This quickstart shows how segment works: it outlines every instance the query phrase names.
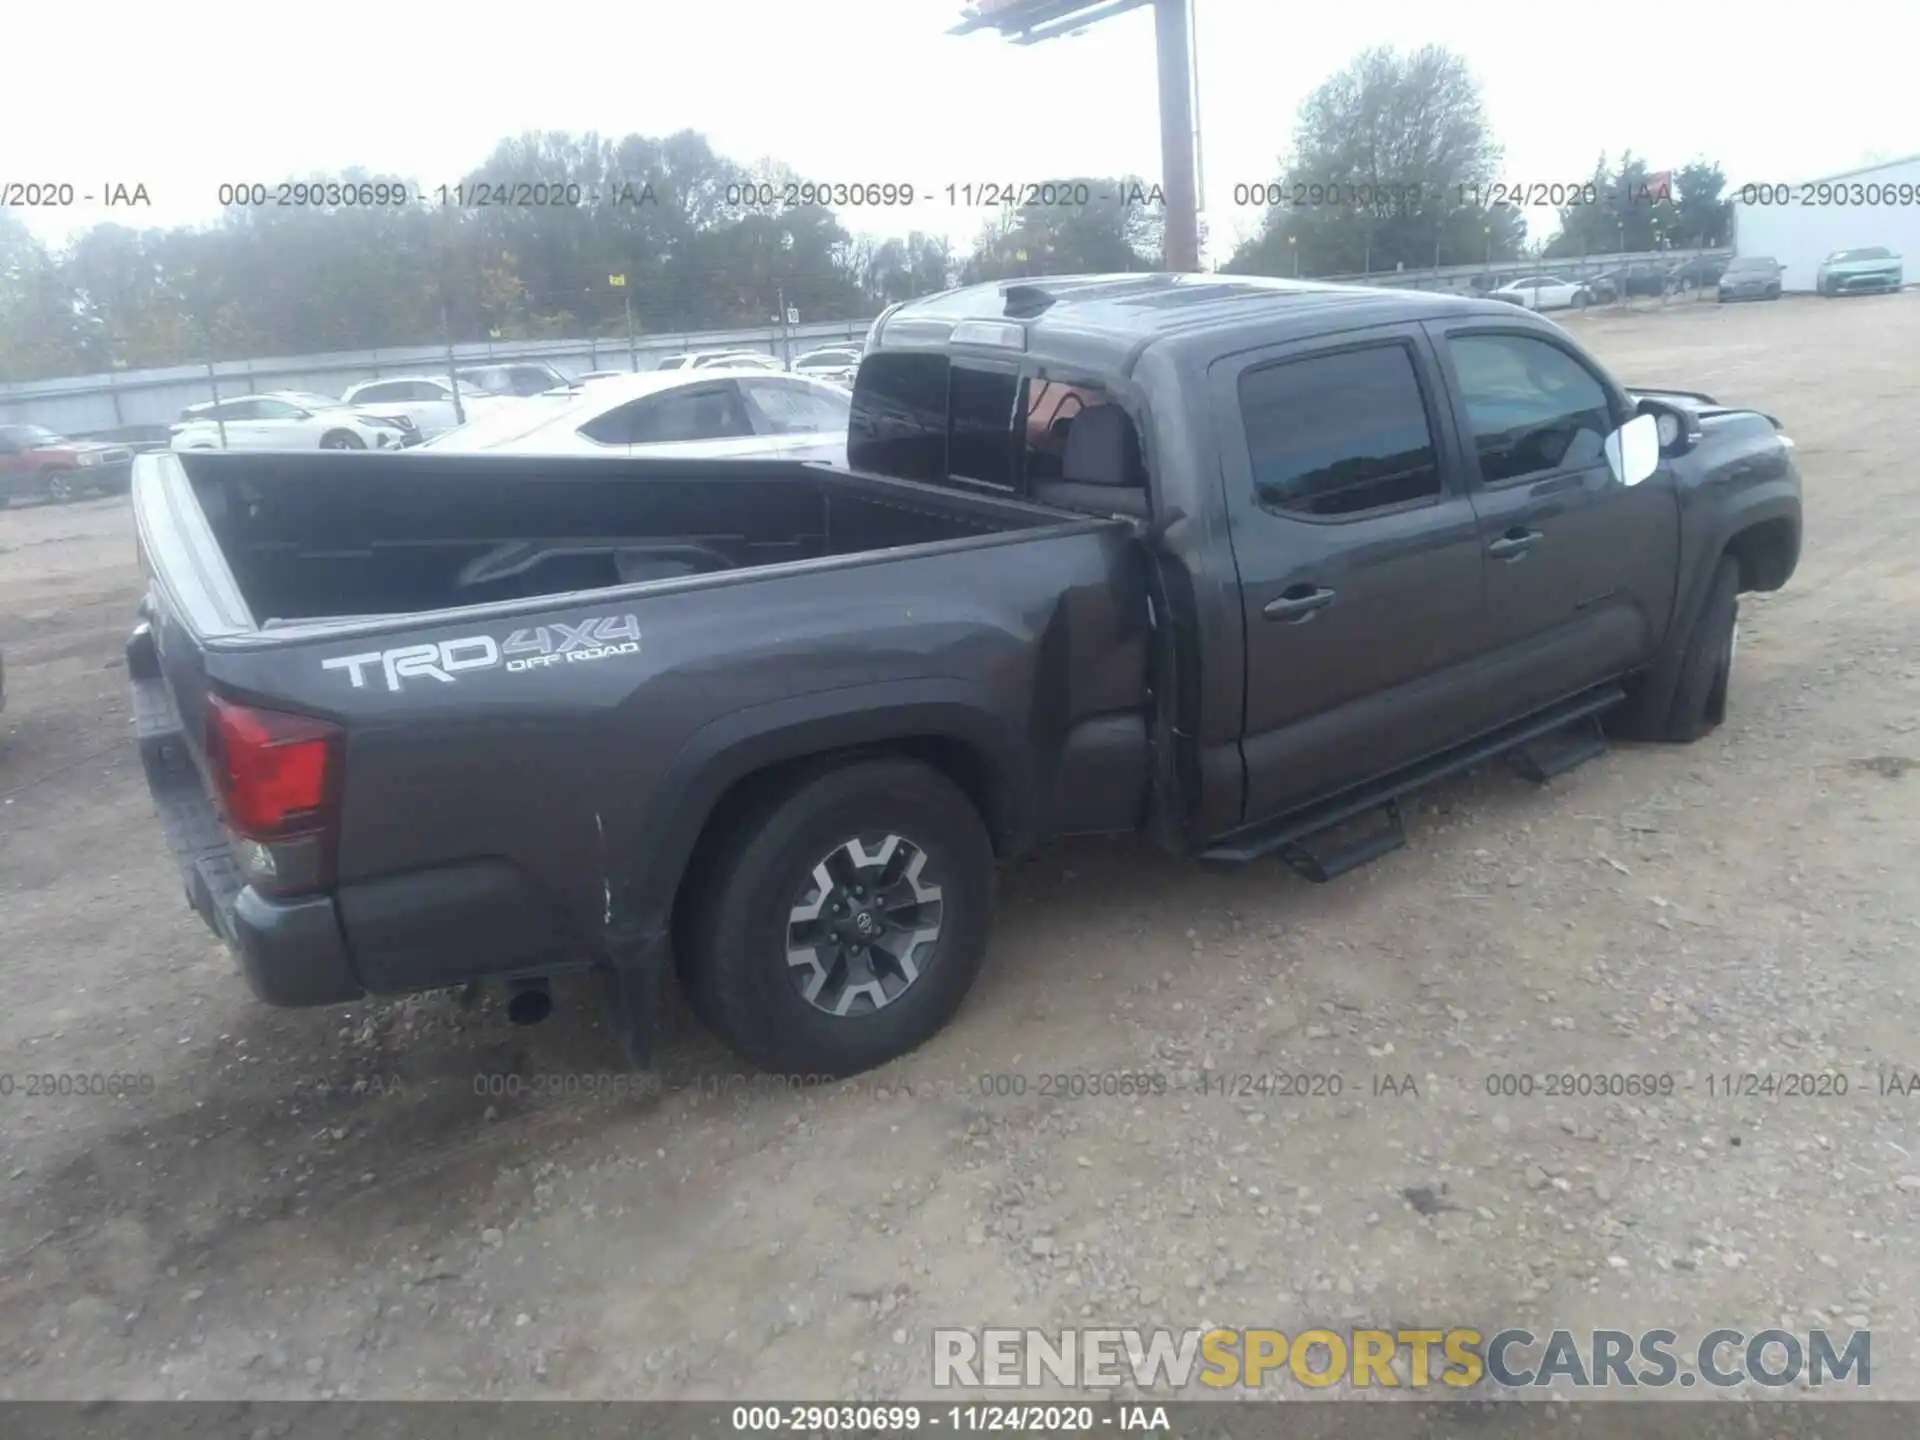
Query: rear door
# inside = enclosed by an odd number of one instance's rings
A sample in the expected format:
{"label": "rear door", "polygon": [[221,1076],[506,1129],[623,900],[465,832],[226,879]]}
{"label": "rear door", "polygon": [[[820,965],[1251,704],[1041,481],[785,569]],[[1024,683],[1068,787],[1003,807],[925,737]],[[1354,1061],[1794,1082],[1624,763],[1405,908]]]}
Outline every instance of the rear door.
{"label": "rear door", "polygon": [[1238,354],[1213,362],[1209,379],[1231,540],[1241,584],[1246,664],[1243,738],[1249,822],[1334,792],[1465,739],[1473,724],[1471,668],[1482,643],[1482,547],[1433,353],[1417,325],[1380,328]]}
{"label": "rear door", "polygon": [[219,407],[219,417],[214,429],[216,443],[223,426],[227,448],[252,450],[276,448],[285,443],[278,433],[279,428],[268,421],[266,413],[268,402],[255,398],[225,402]]}
{"label": "rear door", "polygon": [[1666,464],[1635,487],[1620,483],[1604,456],[1604,440],[1629,417],[1626,397],[1556,332],[1468,317],[1428,324],[1448,383],[1456,428],[1465,438],[1481,542],[1485,546],[1488,642],[1492,652],[1513,658],[1509,708],[1533,708],[1628,671],[1648,658],[1661,641],[1672,609],[1678,567],[1679,521],[1673,474]]}

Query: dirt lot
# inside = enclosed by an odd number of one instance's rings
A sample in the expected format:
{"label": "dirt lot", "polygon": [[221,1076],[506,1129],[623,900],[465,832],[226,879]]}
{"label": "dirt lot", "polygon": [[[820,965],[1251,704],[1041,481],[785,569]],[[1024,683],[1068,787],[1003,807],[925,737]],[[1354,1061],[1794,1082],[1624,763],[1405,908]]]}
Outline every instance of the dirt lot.
{"label": "dirt lot", "polygon": [[[0,727],[0,1269],[0,1397],[831,1397],[929,1394],[933,1326],[1439,1324],[1705,1329],[1872,1325],[1876,1393],[1920,1398],[1920,1095],[1883,1094],[1884,1076],[1920,1068],[1914,961],[1920,938],[1920,734],[1920,292],[1884,299],[1676,309],[1572,321],[1624,379],[1703,389],[1783,416],[1806,477],[1806,552],[1787,591],[1746,599],[1729,725],[1691,749],[1622,748],[1541,790],[1493,769],[1423,796],[1408,849],[1327,887],[1306,886],[1275,865],[1215,876],[1116,843],[1063,847],[1008,876],[997,946],[959,1021],[920,1053],[840,1092],[750,1091],[725,1051],[676,1013],[663,1094],[530,1095],[536,1076],[616,1072],[617,1048],[573,987],[547,1025],[525,1031],[453,996],[312,1013],[262,1008],[183,900],[133,754],[119,651],[138,589],[125,500],[0,512],[0,625],[9,703]],[[1487,1076],[1555,1071],[1672,1074],[1670,1099],[1490,1097]],[[1342,1095],[1301,1100],[1196,1094],[1194,1071],[1338,1073]],[[1833,1071],[1849,1092],[1788,1099],[1710,1093],[1709,1076]],[[1049,1073],[1165,1075],[1168,1093],[1135,1099],[1042,1096]],[[133,1077],[121,1097],[28,1092],[76,1074]],[[1418,1094],[1376,1095],[1376,1076],[1411,1077]]]}

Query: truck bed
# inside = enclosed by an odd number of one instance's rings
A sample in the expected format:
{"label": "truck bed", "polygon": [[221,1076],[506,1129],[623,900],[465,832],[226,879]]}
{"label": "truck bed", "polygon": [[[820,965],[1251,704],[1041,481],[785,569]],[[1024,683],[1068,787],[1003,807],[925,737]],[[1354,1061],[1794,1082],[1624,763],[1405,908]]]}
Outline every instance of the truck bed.
{"label": "truck bed", "polygon": [[[1150,628],[1142,547],[1125,522],[1059,513],[1017,500],[798,464],[333,452],[143,456],[136,464],[132,503],[148,592],[127,651],[143,760],[192,904],[237,951],[256,992],[277,1004],[312,1004],[564,969],[659,944],[702,827],[755,774],[829,749],[892,744],[957,765],[1004,846],[1038,835],[1131,828],[1147,794],[1146,672]],[[314,878],[262,889],[234,867],[262,849],[230,848],[215,811],[215,779],[235,772],[208,750],[217,715],[236,706],[334,735]]]}
{"label": "truck bed", "polygon": [[268,630],[316,620],[397,616],[981,537],[1062,523],[1061,518],[1022,504],[781,461],[660,462],[539,457],[316,452],[280,454],[182,454],[159,463],[178,465],[256,626]]}

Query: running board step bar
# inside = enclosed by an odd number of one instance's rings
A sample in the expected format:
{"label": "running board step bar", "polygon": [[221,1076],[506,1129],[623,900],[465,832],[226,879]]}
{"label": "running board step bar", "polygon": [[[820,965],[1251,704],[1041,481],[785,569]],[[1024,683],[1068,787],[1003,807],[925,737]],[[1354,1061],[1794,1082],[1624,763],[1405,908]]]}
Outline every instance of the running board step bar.
{"label": "running board step bar", "polygon": [[1280,846],[1278,855],[1296,874],[1313,883],[1321,884],[1405,846],[1406,838],[1398,801],[1389,799],[1381,809],[1386,822],[1384,827],[1325,852],[1312,847],[1312,840],[1332,836],[1338,825]]}
{"label": "running board step bar", "polygon": [[[1570,726],[1555,736],[1544,736],[1514,749],[1506,758],[1514,771],[1534,784],[1544,786],[1552,779],[1606,752],[1609,745],[1597,714]],[[1550,739],[1559,739],[1558,745],[1545,744]]]}
{"label": "running board step bar", "polygon": [[[1552,778],[1606,749],[1598,718],[1626,698],[1622,687],[1610,683],[1408,767],[1376,782],[1230,836],[1200,853],[1199,860],[1211,866],[1235,866],[1277,853],[1306,878],[1321,882],[1401,847],[1406,840],[1396,801],[1436,781],[1504,755],[1513,756],[1525,775]],[[1322,856],[1305,843],[1372,811],[1386,810],[1386,828]],[[1544,757],[1531,752],[1525,761],[1516,755],[1546,737],[1578,726],[1580,738]]]}

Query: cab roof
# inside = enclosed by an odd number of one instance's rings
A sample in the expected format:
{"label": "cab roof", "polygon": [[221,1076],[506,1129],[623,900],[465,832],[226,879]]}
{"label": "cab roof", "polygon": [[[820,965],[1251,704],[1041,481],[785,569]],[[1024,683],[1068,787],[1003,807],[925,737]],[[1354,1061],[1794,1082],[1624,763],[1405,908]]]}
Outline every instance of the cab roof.
{"label": "cab roof", "polygon": [[1425,291],[1222,274],[1123,273],[1008,280],[977,284],[902,303],[876,321],[868,349],[931,349],[1081,358],[1103,351],[1110,363],[1117,348],[1130,355],[1156,339],[1201,332],[1258,329],[1264,337],[1281,341],[1370,325],[1483,313],[1511,319],[1513,307],[1503,302]]}

